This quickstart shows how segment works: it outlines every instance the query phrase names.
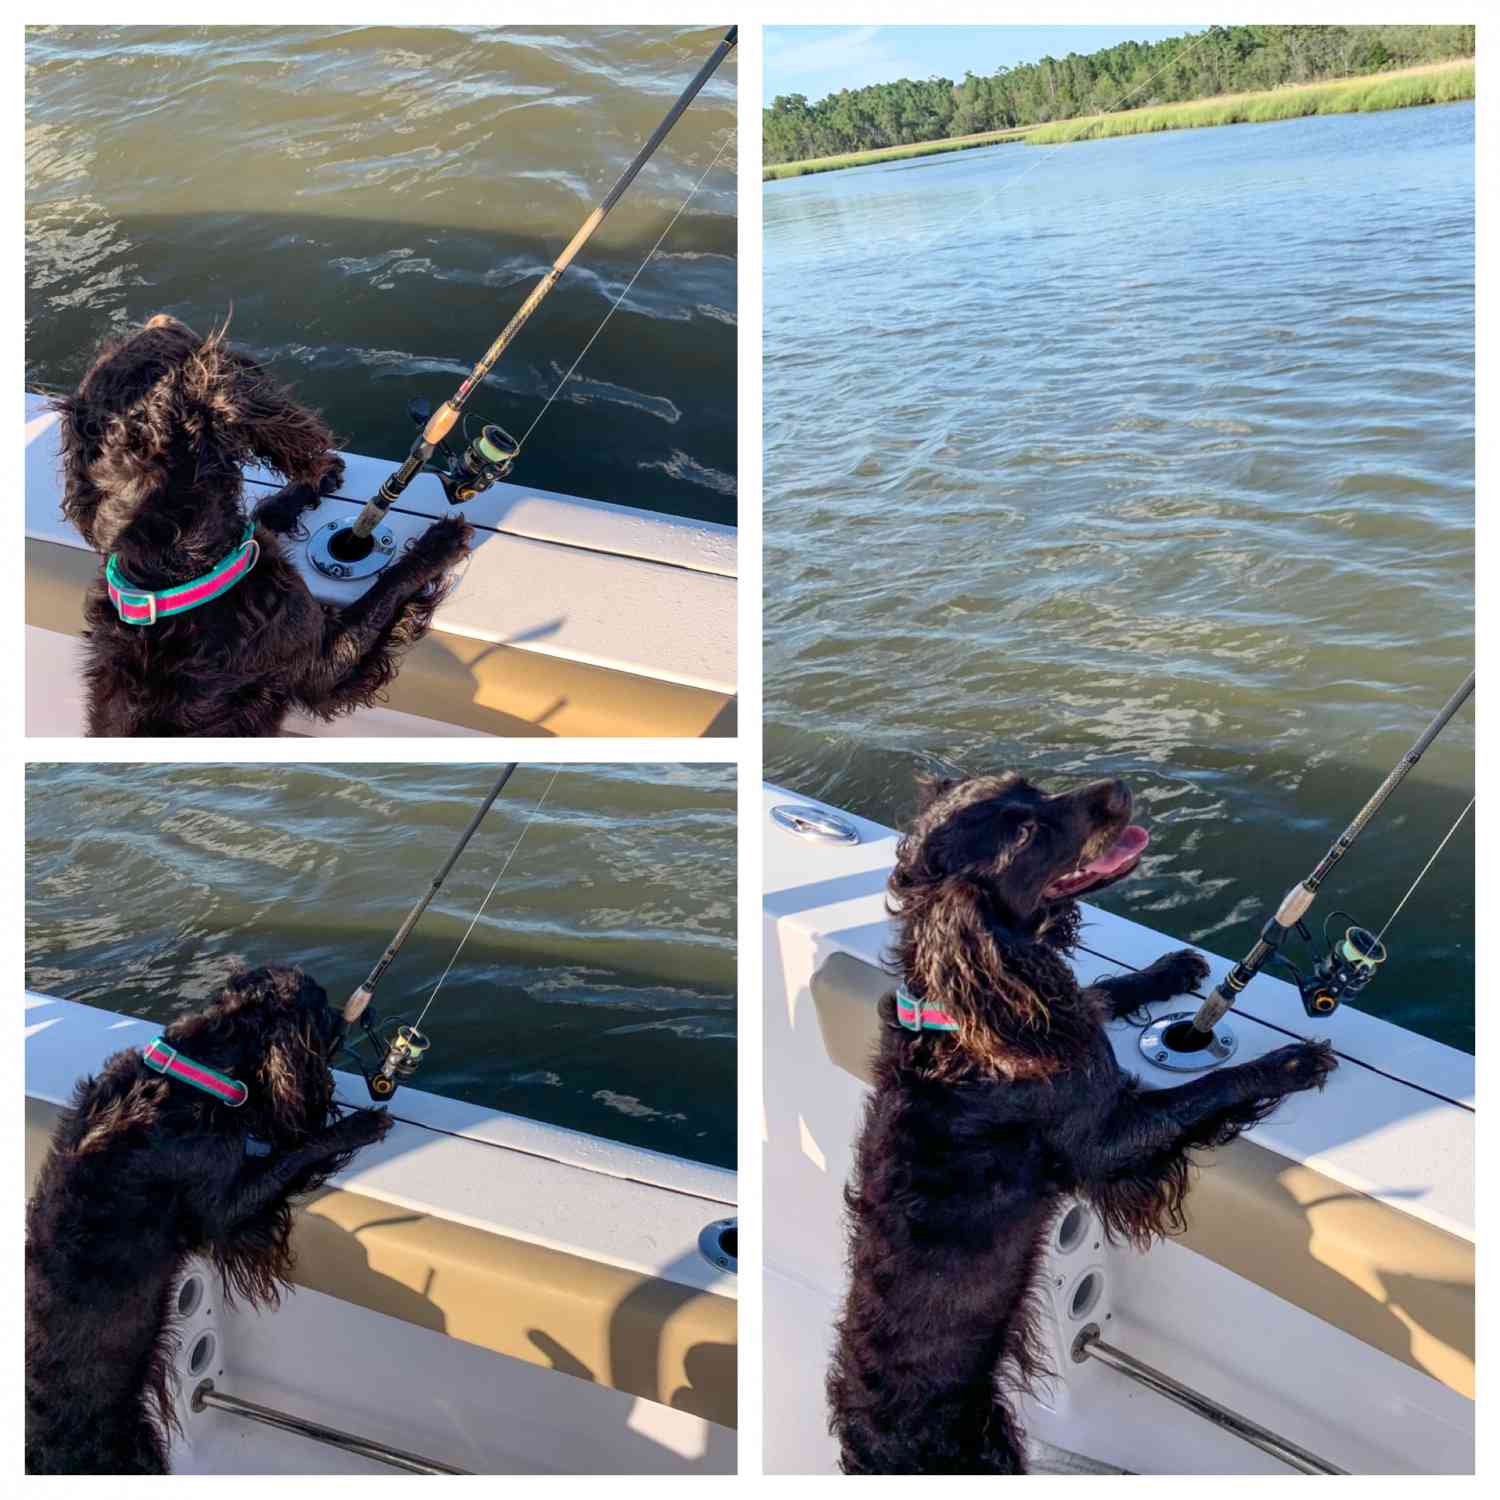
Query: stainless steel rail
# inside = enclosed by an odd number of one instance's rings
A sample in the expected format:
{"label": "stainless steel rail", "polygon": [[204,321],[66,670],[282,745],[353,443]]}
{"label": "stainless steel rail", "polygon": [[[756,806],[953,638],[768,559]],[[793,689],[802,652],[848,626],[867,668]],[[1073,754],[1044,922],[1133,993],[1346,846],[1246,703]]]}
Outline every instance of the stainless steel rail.
{"label": "stainless steel rail", "polygon": [[205,1380],[194,1390],[191,1405],[195,1412],[211,1408],[277,1428],[408,1473],[433,1474],[464,1474],[469,1472],[372,1440],[359,1437],[286,1413],[216,1391],[211,1380]]}
{"label": "stainless steel rail", "polygon": [[1347,1473],[1306,1450],[1249,1420],[1103,1341],[1097,1324],[1090,1324],[1080,1332],[1072,1347],[1073,1360],[1080,1363],[1092,1359],[1152,1390],[1302,1473],[1319,1474],[1343,1474]]}

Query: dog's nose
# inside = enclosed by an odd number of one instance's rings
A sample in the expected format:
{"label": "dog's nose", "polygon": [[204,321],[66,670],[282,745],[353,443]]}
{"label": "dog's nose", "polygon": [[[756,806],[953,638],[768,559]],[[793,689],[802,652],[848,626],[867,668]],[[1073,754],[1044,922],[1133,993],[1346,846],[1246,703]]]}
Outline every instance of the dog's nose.
{"label": "dog's nose", "polygon": [[1125,782],[1117,778],[1112,778],[1093,783],[1083,791],[1085,799],[1103,817],[1113,821],[1127,819],[1133,807],[1133,797]]}

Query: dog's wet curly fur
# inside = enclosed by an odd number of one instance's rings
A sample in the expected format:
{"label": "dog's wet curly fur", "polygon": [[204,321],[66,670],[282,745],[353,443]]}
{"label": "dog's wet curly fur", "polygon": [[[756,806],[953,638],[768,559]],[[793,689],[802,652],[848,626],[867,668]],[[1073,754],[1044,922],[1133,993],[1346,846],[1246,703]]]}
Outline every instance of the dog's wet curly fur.
{"label": "dog's wet curly fur", "polygon": [[1141,1247],[1182,1228],[1192,1151],[1228,1143],[1294,1092],[1321,1087],[1336,1061],[1326,1044],[1300,1042],[1168,1090],[1146,1091],[1117,1065],[1105,1024],[1195,987],[1209,971],[1201,956],[1183,949],[1143,970],[1080,987],[1066,958],[1080,931],[1075,895],[1124,877],[1128,867],[1092,882],[1076,873],[1116,847],[1129,822],[1131,796],[1122,782],[1105,781],[1053,797],[1008,774],[924,782],[920,811],[899,845],[888,900],[899,929],[893,963],[911,994],[955,1020],[957,1032],[903,1030],[886,996],[874,1080],[846,1199],[850,1225],[850,1284],[829,1377],[831,1423],[847,1473],[1023,1473],[1026,1459],[1015,1399],[1042,1370],[1035,1283],[1053,1221],[1072,1196],[1089,1201],[1111,1237]]}
{"label": "dog's wet curly fur", "polygon": [[343,479],[331,431],[253,360],[228,346],[223,327],[203,338],[177,320],[159,313],[141,329],[105,344],[74,393],[57,399],[64,478],[63,514],[97,552],[114,555],[128,583],[155,592],[206,574],[238,546],[245,532],[241,467],[256,461],[290,481],[254,510],[260,560],[233,588],[197,608],[144,625],[124,623],[109,600],[102,569],[85,598],[87,723],[90,735],[275,735],[294,706],[326,720],[379,700],[406,652],[427,630],[453,567],[463,556],[473,530],[458,517],[437,522],[356,601],[340,610],[317,602],[278,540]]}
{"label": "dog's wet curly fur", "polygon": [[[238,1109],[147,1068],[138,1049],[116,1053],[97,1076],[83,1079],[55,1131],[26,1213],[26,1469],[32,1473],[108,1474],[165,1473],[174,1415],[171,1371],[175,1289],[190,1256],[207,1256],[222,1275],[225,1298],[274,1305],[290,1279],[291,1196],[313,1190],[391,1127],[388,1115],[364,1110],[335,1116],[329,1060],[337,1021],[322,988],[296,968],[275,967],[237,973],[212,1007],[174,1022],[164,1035],[183,1055],[247,1083],[250,1095]],[[246,1155],[251,1139],[269,1147],[269,1154]]]}

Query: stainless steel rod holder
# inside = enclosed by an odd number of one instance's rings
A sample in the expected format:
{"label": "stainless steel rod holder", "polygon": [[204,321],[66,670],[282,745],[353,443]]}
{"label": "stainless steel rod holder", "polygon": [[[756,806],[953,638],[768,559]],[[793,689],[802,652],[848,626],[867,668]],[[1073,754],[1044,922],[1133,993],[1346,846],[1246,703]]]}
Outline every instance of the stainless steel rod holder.
{"label": "stainless steel rod holder", "polygon": [[1292,1442],[1281,1437],[1105,1342],[1100,1338],[1098,1325],[1090,1324],[1079,1333],[1072,1347],[1073,1360],[1079,1363],[1093,1359],[1122,1375],[1150,1389],[1302,1473],[1317,1474],[1343,1474],[1347,1473]]}
{"label": "stainless steel rod holder", "polygon": [[408,1473],[431,1474],[465,1474],[469,1472],[372,1440],[359,1437],[302,1418],[219,1392],[215,1389],[211,1380],[205,1380],[195,1389],[191,1404],[194,1412],[211,1408],[277,1428]]}

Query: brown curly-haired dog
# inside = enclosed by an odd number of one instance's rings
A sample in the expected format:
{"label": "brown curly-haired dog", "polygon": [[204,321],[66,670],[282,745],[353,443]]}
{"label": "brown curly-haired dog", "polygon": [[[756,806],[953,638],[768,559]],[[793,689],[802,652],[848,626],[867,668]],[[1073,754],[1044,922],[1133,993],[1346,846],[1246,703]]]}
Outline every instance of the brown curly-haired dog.
{"label": "brown curly-haired dog", "polygon": [[[234,1108],[178,1079],[149,1069],[139,1049],[116,1053],[96,1077],[83,1078],[57,1127],[26,1212],[26,1468],[29,1473],[79,1474],[165,1473],[174,1417],[170,1376],[175,1288],[190,1255],[210,1256],[222,1276],[225,1296],[274,1305],[291,1277],[291,1197],[313,1190],[391,1128],[390,1116],[364,1109],[335,1117],[329,1057],[339,1042],[337,1019],[322,988],[297,968],[269,967],[234,974],[217,1003],[166,1027],[165,1040],[184,1056],[247,1085],[245,1103]],[[251,1140],[269,1148],[269,1154],[246,1155]]]}
{"label": "brown curly-haired dog", "polygon": [[831,1423],[847,1473],[1023,1473],[1026,1455],[1012,1399],[1041,1370],[1033,1287],[1053,1220],[1067,1197],[1088,1199],[1111,1235],[1141,1246],[1182,1226],[1191,1150],[1227,1143],[1293,1092],[1320,1087],[1336,1061],[1325,1044],[1299,1042],[1168,1090],[1146,1091],[1118,1066],[1104,1027],[1109,1020],[1189,990],[1208,974],[1206,962],[1188,949],[1169,954],[1143,971],[1079,986],[1066,959],[1081,924],[1074,897],[1125,877],[1139,860],[1148,835],[1130,824],[1132,794],[1116,779],[1051,796],[1009,773],[924,783],[919,815],[900,843],[889,887],[902,992],[885,998],[875,1076],[846,1199],[850,1222],[850,1284],[829,1378]]}
{"label": "brown curly-haired dog", "polygon": [[446,518],[433,526],[356,601],[340,610],[318,604],[277,540],[343,478],[330,429],[251,359],[229,347],[221,327],[205,338],[169,315],[159,314],[134,333],[106,344],[73,394],[58,399],[65,486],[62,512],[96,551],[112,555],[129,586],[156,592],[201,578],[235,552],[245,538],[241,469],[257,461],[290,481],[253,513],[260,557],[238,583],[198,607],[145,624],[125,623],[110,600],[103,569],[85,598],[87,722],[90,735],[272,735],[294,705],[326,720],[374,702],[396,674],[403,654],[425,633],[443,593],[445,575],[462,557],[473,531],[462,519]]}

